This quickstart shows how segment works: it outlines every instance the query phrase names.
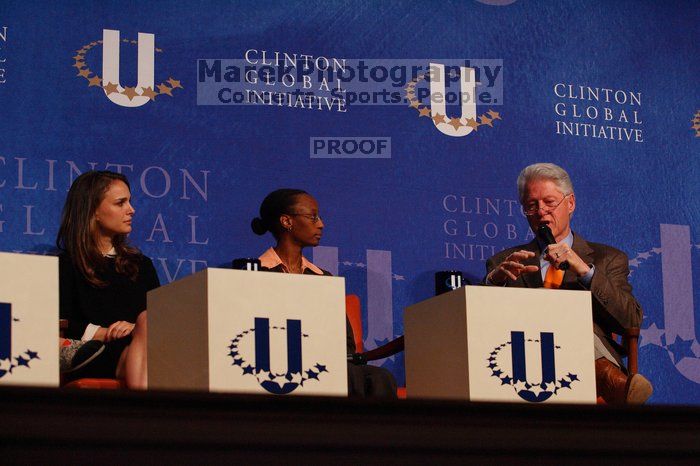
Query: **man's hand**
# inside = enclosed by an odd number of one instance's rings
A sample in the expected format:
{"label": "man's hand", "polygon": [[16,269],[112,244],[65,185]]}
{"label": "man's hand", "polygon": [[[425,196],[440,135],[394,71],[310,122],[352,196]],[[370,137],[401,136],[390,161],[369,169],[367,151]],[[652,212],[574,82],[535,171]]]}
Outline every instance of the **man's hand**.
{"label": "man's hand", "polygon": [[571,270],[575,272],[577,276],[581,277],[585,275],[589,272],[590,268],[580,257],[577,253],[572,250],[567,244],[562,243],[548,245],[544,258],[553,266],[558,268],[563,262],[568,261]]}
{"label": "man's hand", "polygon": [[521,274],[536,272],[540,269],[535,265],[525,265],[522,263],[536,255],[533,251],[521,250],[511,254],[487,275],[487,281],[495,285],[503,285],[507,279],[516,280]]}

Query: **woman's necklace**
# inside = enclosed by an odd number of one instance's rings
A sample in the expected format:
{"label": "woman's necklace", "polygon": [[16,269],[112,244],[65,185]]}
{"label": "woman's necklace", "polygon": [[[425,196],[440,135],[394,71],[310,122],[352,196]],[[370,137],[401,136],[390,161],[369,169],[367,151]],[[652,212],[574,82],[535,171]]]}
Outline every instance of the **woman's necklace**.
{"label": "woman's necklace", "polygon": [[302,262],[303,261],[299,260],[298,265],[294,268],[293,268],[290,266],[287,267],[289,271],[289,273],[296,273],[301,274],[302,272]]}
{"label": "woman's necklace", "polygon": [[[293,268],[289,260],[289,256],[285,254],[281,254],[276,248],[275,251],[280,259],[284,265],[287,273],[292,273],[301,274],[302,272],[303,257],[300,253],[297,263]],[[284,259],[281,257],[284,255]]]}

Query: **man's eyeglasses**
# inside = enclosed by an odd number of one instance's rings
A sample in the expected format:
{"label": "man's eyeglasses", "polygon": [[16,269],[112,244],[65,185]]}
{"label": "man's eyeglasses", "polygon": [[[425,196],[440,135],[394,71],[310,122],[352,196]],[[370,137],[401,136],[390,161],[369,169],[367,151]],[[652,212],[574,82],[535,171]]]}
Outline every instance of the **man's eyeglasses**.
{"label": "man's eyeglasses", "polygon": [[544,210],[545,215],[557,209],[566,198],[572,194],[566,194],[562,199],[558,201],[550,200],[542,202],[542,206],[535,202],[530,203],[527,205],[523,206],[523,211],[526,216],[533,216],[537,214],[540,210]]}
{"label": "man's eyeglasses", "polygon": [[315,224],[321,219],[319,215],[317,214],[312,214],[294,213],[290,213],[286,215],[297,216],[302,216],[307,218],[314,224]]}

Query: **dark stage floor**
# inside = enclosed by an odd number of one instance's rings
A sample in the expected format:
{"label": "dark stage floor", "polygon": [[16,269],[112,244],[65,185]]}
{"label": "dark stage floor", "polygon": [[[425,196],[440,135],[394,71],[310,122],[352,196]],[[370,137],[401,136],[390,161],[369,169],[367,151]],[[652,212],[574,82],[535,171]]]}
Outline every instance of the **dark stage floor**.
{"label": "dark stage floor", "polygon": [[700,463],[700,409],[693,407],[659,407],[615,408],[594,406],[490,404],[425,401],[374,402],[333,398],[254,396],[212,394],[50,389],[2,387],[0,391],[0,464],[79,464],[188,463],[193,464],[240,463],[309,464],[454,464],[535,463],[539,464],[602,463]]}

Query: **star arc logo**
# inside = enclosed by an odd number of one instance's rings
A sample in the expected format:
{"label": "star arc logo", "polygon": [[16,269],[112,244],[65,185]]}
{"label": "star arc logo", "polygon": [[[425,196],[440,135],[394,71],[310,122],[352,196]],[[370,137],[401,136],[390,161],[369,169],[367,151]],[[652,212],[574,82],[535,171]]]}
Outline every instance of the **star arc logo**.
{"label": "star arc logo", "polygon": [[[127,39],[120,39],[119,31],[105,30],[103,32],[103,39],[90,42],[76,50],[72,65],[77,71],[76,77],[83,78],[87,83],[88,87],[96,87],[102,90],[109,99],[117,105],[129,107],[137,107],[156,100],[157,97],[165,95],[172,97],[176,89],[185,89],[180,80],[176,80],[172,76],[154,86],[154,53],[163,53],[163,49],[154,47],[155,37],[153,34],[138,33],[139,40]],[[138,83],[134,86],[123,87],[119,81],[119,44],[138,46]],[[103,66],[102,77],[91,69],[87,61],[89,53],[94,48],[103,48]]]}
{"label": "star arc logo", "polygon": [[[463,137],[483,126],[494,127],[494,121],[502,119],[500,113],[490,109],[486,113],[476,116],[476,105],[473,101],[469,103],[462,103],[462,115],[458,117],[448,117],[444,101],[432,105],[421,102],[416,95],[417,87],[424,81],[428,82],[430,79],[431,100],[436,88],[442,87],[442,95],[445,91],[445,85],[443,81],[432,77],[432,72],[427,72],[418,75],[404,87],[405,95],[409,107],[415,109],[420,117],[428,117],[437,129],[444,134],[455,137]],[[462,86],[471,86],[471,95],[474,95],[477,83],[474,82],[474,72],[472,68],[462,67]],[[444,75],[444,66],[431,63],[431,67],[435,67],[437,71],[436,75]]]}
{"label": "star arc logo", "polygon": [[[317,362],[307,368],[302,368],[302,360],[301,356],[302,340],[309,338],[308,334],[301,332],[301,320],[287,319],[287,326],[270,326],[268,318],[255,318],[255,326],[240,332],[231,341],[227,348],[228,354],[232,361],[231,365],[239,367],[244,376],[249,375],[255,377],[259,385],[269,393],[280,395],[288,394],[313,380],[320,381],[321,374],[329,372],[326,365]],[[270,364],[270,334],[281,334],[287,332],[287,342],[288,364],[287,370],[283,372],[273,370]],[[250,362],[243,348],[248,338],[254,338],[255,364]]]}
{"label": "star arc logo", "polygon": [[[510,340],[496,346],[489,354],[486,367],[490,372],[490,376],[498,379],[501,386],[511,387],[520,398],[528,402],[544,402],[564,389],[572,390],[572,384],[580,380],[577,374],[569,373],[556,375],[554,360],[555,349],[560,351],[561,347],[553,344],[553,334],[548,332],[542,332],[539,339],[525,339],[523,332],[512,331]],[[527,379],[525,365],[525,354],[526,348],[533,351],[537,350],[538,345],[542,354],[542,378],[538,380]],[[498,363],[502,356],[501,352],[509,347],[512,357],[512,367],[510,372]]]}

